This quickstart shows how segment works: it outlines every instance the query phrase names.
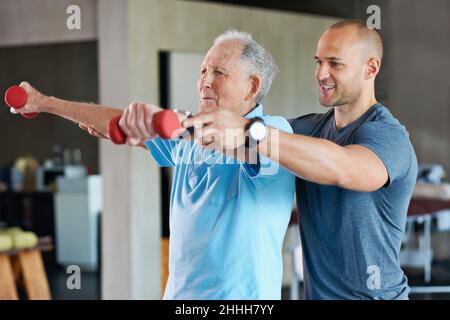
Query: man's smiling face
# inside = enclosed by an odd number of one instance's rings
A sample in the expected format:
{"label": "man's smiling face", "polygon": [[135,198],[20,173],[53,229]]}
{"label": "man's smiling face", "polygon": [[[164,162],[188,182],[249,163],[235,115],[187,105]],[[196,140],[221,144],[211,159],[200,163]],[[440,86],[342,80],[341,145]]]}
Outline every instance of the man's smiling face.
{"label": "man's smiling face", "polygon": [[341,30],[329,30],[325,32],[319,40],[315,57],[316,63],[316,68],[315,75],[318,82],[320,93],[320,103],[324,106],[337,106],[344,105],[356,100],[361,94],[364,83],[363,79],[364,69],[364,60],[362,56],[362,45],[357,41],[356,36],[352,30],[339,29]]}

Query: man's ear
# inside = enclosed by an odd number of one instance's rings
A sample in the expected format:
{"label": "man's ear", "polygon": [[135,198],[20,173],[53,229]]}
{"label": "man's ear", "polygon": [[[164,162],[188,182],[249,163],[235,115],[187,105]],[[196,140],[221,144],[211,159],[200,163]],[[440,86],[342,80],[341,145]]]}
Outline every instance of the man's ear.
{"label": "man's ear", "polygon": [[251,76],[250,77],[250,89],[246,97],[246,101],[247,100],[255,99],[257,95],[261,88],[261,80],[257,75],[253,75]]}
{"label": "man's ear", "polygon": [[381,62],[379,58],[371,58],[367,61],[366,65],[366,69],[364,74],[364,78],[367,80],[373,78],[377,77],[376,76],[379,72],[381,64]]}

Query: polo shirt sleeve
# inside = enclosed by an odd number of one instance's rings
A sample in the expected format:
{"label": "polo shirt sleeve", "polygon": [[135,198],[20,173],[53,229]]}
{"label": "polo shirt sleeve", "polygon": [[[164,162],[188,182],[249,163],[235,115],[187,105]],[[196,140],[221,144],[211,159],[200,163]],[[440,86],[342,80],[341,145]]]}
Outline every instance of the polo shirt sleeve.
{"label": "polo shirt sleeve", "polygon": [[176,163],[179,152],[180,143],[180,139],[162,139],[159,137],[146,141],[145,144],[154,159],[159,167],[174,167]]}
{"label": "polo shirt sleeve", "polygon": [[[256,190],[260,190],[265,188],[271,183],[287,175],[292,175],[286,169],[277,162],[263,155],[257,154],[257,163],[243,163],[241,167],[244,173],[245,177],[251,181],[255,187]],[[282,117],[274,116],[263,116],[262,118],[267,125],[278,129],[288,133],[293,133],[292,128],[288,121]]]}

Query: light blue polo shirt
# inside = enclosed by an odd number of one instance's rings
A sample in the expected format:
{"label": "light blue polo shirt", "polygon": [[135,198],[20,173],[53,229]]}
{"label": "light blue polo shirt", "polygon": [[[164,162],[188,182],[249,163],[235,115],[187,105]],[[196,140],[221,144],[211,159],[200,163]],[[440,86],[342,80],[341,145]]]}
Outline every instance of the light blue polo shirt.
{"label": "light blue polo shirt", "polygon": [[[208,150],[193,142],[184,140],[164,140],[157,138],[145,143],[159,166],[174,166],[171,196],[170,221],[169,277],[163,299],[280,299],[282,280],[282,245],[291,214],[295,189],[295,177],[280,165],[261,156],[259,164],[248,164],[223,155],[219,152]],[[261,117],[268,125],[290,133],[293,131],[288,122],[283,118],[263,114],[263,105],[258,105],[245,118]]]}

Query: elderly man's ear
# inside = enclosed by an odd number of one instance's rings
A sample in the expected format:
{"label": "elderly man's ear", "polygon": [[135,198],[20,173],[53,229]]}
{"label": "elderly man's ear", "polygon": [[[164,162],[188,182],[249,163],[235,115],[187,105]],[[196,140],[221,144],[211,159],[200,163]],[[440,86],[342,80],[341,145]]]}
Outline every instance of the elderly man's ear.
{"label": "elderly man's ear", "polygon": [[250,90],[246,98],[246,100],[248,100],[255,99],[255,98],[259,91],[261,87],[261,80],[258,76],[254,75],[253,74],[250,78]]}

